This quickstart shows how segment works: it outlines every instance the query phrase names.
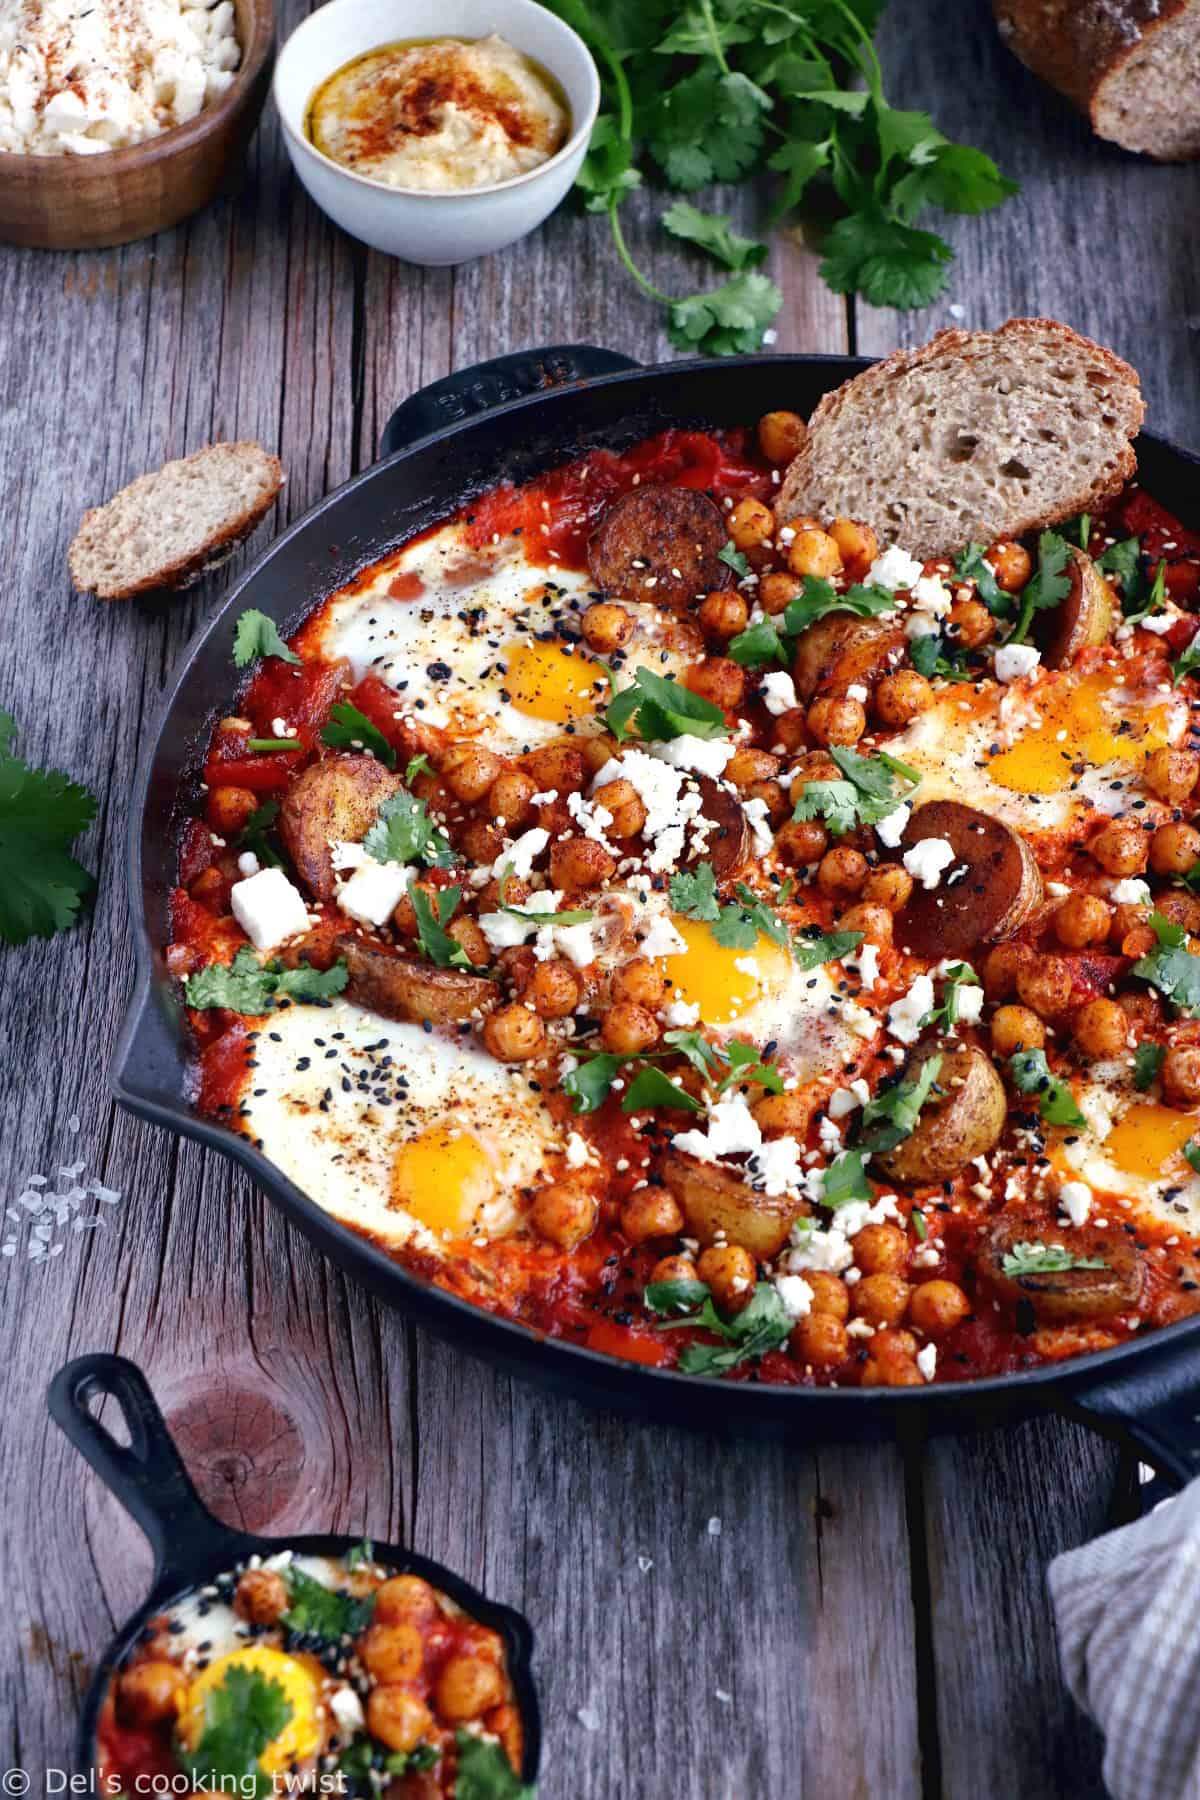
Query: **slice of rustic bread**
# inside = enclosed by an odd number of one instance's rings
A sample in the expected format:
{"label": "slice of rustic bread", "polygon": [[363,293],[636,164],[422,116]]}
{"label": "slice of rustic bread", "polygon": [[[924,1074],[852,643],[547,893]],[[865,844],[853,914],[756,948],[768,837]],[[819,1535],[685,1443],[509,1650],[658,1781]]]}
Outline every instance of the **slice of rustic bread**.
{"label": "slice of rustic bread", "polygon": [[76,589],[106,599],[123,599],[151,591],[186,588],[230,554],[262,519],[283,486],[284,474],[279,460],[254,442],[212,444],[183,459],[169,462],[156,472],[138,477],[103,506],[87,510],[68,552],[69,571]]}
{"label": "slice of rustic bread", "polygon": [[1131,443],[1145,412],[1136,373],[1116,356],[1053,320],[1012,320],[995,332],[944,331],[918,350],[901,350],[821,399],[810,420],[807,441],[785,474],[775,510],[780,525],[801,514],[825,521],[846,514],[873,526],[882,544],[898,543],[922,559],[957,550],[968,542],[1014,537],[1099,506],[1119,491],[1137,467]]}
{"label": "slice of rustic bread", "polygon": [[1029,68],[1064,94],[1090,118],[1095,133],[1130,150],[1168,161],[1200,158],[1200,0],[992,0],[1001,36]]}

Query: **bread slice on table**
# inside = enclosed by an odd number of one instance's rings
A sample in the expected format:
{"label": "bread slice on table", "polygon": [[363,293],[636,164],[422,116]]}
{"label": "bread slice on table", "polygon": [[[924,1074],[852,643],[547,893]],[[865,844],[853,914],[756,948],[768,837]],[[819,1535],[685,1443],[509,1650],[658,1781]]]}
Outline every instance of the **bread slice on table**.
{"label": "bread slice on table", "polygon": [[163,590],[186,589],[230,554],[264,517],[286,479],[280,461],[254,442],[212,444],[133,481],[104,505],[87,510],[68,552],[69,571],[76,590],[112,600]]}
{"label": "bread slice on table", "polygon": [[1095,133],[1128,149],[1166,161],[1200,158],[1200,0],[992,0],[1002,39],[1033,72],[1056,88],[1089,117]]}
{"label": "bread slice on table", "polygon": [[807,440],[786,472],[774,510],[780,526],[799,515],[853,517],[874,527],[882,545],[897,543],[921,559],[954,552],[969,542],[1009,539],[1100,507],[1119,492],[1137,468],[1131,441],[1145,411],[1136,372],[1114,355],[1054,320],[1012,320],[995,332],[943,331],[920,349],[898,351],[821,399],[810,419]]}

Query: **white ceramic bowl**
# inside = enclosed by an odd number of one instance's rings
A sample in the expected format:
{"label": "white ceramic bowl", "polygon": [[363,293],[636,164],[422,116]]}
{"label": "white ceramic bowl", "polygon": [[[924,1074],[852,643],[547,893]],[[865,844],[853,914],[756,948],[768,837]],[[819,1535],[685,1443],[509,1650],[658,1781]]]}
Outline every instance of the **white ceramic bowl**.
{"label": "white ceramic bowl", "polygon": [[[600,84],[592,56],[579,35],[534,0],[329,0],[296,28],[277,58],[273,89],[293,166],[312,199],[349,234],[385,252],[425,266],[457,264],[505,247],[538,226],[564,197],[579,171],[599,106]],[[532,170],[491,186],[464,191],[430,192],[397,188],[349,171],[318,151],[304,133],[305,118],[314,92],[322,82],[352,59],[383,44],[438,35],[475,39],[495,32],[543,66],[559,81],[570,110],[570,137],[556,155]]]}

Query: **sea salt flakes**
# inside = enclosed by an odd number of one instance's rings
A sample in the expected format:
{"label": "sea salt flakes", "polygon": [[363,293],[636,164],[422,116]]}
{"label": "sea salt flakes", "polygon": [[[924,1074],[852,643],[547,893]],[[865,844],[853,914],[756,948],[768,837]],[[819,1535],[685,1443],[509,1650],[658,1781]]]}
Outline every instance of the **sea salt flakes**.
{"label": "sea salt flakes", "polygon": [[[58,1187],[50,1187],[50,1177],[39,1173],[30,1174],[4,1213],[9,1229],[0,1246],[0,1256],[14,1258],[21,1247],[22,1229],[26,1233],[24,1247],[26,1259],[31,1262],[47,1262],[63,1254],[66,1239],[58,1233],[78,1234],[103,1227],[107,1222],[98,1207],[115,1207],[123,1197],[121,1191],[107,1186],[95,1176],[85,1181],[86,1160],[78,1159],[58,1169]],[[71,1115],[66,1128],[75,1135],[81,1126],[77,1115]]]}

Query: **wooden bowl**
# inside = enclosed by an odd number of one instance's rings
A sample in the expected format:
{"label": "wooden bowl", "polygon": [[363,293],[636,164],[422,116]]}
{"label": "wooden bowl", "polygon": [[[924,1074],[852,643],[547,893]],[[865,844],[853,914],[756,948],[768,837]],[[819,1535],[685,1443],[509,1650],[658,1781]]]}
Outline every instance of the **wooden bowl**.
{"label": "wooden bowl", "polygon": [[0,151],[0,240],[24,247],[65,250],[110,247],[145,237],[174,225],[209,203],[235,179],[262,109],[269,84],[273,47],[272,0],[234,0],[242,60],[228,91],[189,122],[131,147],[88,155],[39,156]]}

